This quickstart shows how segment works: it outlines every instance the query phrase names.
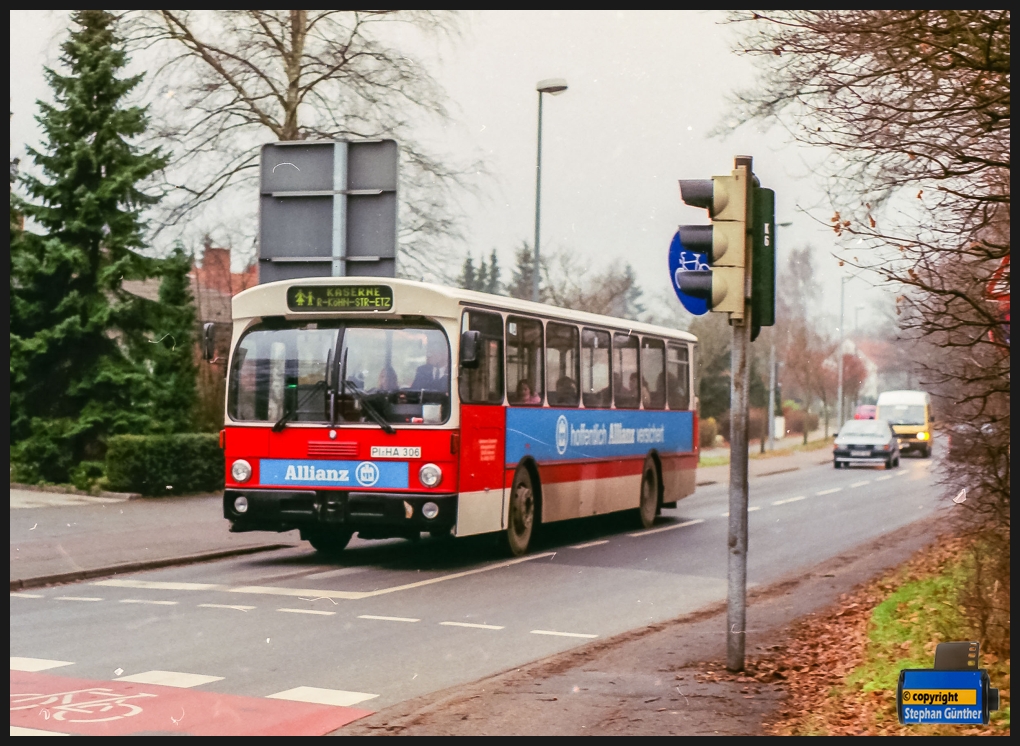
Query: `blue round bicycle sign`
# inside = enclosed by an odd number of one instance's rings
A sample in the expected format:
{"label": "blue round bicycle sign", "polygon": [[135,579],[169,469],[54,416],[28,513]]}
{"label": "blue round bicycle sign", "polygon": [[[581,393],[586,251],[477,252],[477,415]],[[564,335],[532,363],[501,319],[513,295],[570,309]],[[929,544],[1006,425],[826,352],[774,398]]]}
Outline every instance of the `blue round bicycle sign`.
{"label": "blue round bicycle sign", "polygon": [[672,287],[684,308],[694,315],[702,315],[708,312],[708,300],[703,298],[696,298],[682,292],[679,287],[679,275],[686,271],[699,270],[710,270],[706,255],[685,249],[681,242],[679,229],[674,235],[670,244],[668,261]]}

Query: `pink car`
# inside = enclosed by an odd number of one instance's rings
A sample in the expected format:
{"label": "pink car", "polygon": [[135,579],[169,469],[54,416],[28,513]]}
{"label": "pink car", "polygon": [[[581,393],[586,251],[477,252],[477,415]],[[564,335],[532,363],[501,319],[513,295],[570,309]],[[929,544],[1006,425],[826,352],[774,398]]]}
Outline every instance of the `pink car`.
{"label": "pink car", "polygon": [[854,415],[854,420],[866,420],[875,419],[877,409],[876,405],[861,405],[856,408]]}

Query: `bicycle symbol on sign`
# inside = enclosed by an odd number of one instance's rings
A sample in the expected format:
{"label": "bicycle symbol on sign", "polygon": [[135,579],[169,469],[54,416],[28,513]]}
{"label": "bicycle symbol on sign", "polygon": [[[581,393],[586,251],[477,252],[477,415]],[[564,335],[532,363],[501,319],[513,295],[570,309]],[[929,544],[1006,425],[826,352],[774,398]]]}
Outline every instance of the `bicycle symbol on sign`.
{"label": "bicycle symbol on sign", "polygon": [[51,716],[54,720],[68,722],[103,722],[121,719],[137,715],[143,711],[142,707],[127,700],[157,697],[159,695],[148,693],[128,695],[116,693],[110,689],[96,687],[87,689],[48,694],[27,693],[10,695],[11,712],[39,708],[47,719]]}

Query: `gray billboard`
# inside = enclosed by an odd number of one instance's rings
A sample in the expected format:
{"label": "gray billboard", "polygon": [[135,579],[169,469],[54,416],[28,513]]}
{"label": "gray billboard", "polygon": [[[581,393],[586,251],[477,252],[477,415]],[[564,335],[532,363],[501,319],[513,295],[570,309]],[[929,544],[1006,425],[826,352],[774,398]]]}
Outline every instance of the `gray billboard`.
{"label": "gray billboard", "polygon": [[334,276],[395,276],[397,244],[397,196],[398,146],[395,140],[364,140],[360,141],[302,141],[269,143],[262,147],[260,168],[259,253],[259,283],[307,277]]}

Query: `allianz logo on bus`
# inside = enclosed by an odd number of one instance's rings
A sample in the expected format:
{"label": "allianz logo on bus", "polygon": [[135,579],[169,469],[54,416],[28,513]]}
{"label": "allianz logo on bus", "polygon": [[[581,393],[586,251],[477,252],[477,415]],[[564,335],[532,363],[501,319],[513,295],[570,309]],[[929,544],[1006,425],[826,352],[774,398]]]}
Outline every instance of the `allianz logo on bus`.
{"label": "allianz logo on bus", "polygon": [[630,445],[636,443],[665,443],[665,426],[653,426],[638,428],[625,427],[621,422],[611,423],[607,426],[597,423],[589,427],[584,422],[575,427],[569,423],[566,417],[561,414],[556,423],[556,447],[559,454],[564,454],[569,446],[587,446]]}
{"label": "allianz logo on bus", "polygon": [[[350,469],[318,468],[307,465],[288,465],[285,474],[285,481],[333,482],[342,484],[350,482]],[[379,479],[380,473],[378,467],[371,462],[361,462],[354,470],[356,479],[359,484],[367,487],[375,485]]]}

